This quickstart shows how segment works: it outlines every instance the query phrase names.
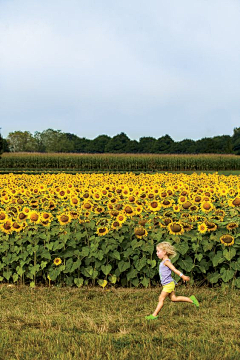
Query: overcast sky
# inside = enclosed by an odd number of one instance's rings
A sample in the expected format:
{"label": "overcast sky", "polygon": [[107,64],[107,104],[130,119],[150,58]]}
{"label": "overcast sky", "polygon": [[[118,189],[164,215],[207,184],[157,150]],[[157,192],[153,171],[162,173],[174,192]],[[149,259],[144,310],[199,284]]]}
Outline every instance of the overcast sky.
{"label": "overcast sky", "polygon": [[7,137],[10,132],[19,130],[33,133],[51,128],[68,132],[91,139],[103,134],[113,136],[124,131],[132,140],[147,136],[160,137],[168,133],[176,142],[186,138],[197,139],[222,135],[232,135],[234,127],[240,127],[240,0],[114,0],[0,0],[0,125],[3,137]]}

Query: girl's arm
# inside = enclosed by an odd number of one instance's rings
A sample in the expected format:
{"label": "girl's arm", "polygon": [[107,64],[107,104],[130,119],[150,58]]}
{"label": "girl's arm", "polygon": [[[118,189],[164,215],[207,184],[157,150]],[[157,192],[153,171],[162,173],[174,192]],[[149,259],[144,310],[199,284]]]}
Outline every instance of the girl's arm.
{"label": "girl's arm", "polygon": [[179,276],[182,274],[181,279],[182,277],[183,281],[189,281],[190,279],[190,277],[183,275],[180,271],[176,269],[172,263],[168,260],[167,259],[164,265],[166,265],[168,267],[175,273]]}

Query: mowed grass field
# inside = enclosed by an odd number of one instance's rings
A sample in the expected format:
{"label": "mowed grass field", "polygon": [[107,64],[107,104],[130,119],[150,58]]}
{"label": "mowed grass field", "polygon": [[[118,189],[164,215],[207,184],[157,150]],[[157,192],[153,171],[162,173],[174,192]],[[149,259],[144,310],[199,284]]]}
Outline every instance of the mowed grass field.
{"label": "mowed grass field", "polygon": [[147,322],[144,317],[154,311],[161,288],[141,289],[111,288],[107,289],[91,288],[77,288],[39,287],[35,288],[14,286],[5,284],[0,289],[1,316],[0,327],[0,360],[15,359],[19,360],[82,359],[160,359],[217,360],[221,359],[231,360],[240,359],[240,342],[239,338],[240,318],[240,291],[229,287],[221,288],[191,287],[187,285],[181,285],[177,287],[176,294],[188,296],[194,293],[200,303],[200,309],[186,303],[173,303],[167,298],[158,320]]}

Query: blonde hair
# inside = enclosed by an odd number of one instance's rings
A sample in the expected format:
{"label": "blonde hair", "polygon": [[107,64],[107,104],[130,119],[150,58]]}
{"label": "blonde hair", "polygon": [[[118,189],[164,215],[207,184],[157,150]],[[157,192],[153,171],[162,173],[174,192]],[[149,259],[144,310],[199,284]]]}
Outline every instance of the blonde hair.
{"label": "blonde hair", "polygon": [[162,242],[158,244],[157,244],[156,248],[157,250],[161,249],[165,251],[167,255],[171,258],[175,257],[177,254],[173,245],[172,245],[168,242]]}

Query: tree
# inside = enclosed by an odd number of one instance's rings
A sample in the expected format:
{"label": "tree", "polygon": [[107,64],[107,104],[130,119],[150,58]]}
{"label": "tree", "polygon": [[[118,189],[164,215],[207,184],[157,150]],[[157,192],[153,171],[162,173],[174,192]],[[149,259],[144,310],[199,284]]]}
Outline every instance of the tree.
{"label": "tree", "polygon": [[152,153],[153,150],[156,142],[157,140],[155,138],[151,137],[141,137],[139,140],[139,152],[142,153]]}
{"label": "tree", "polygon": [[173,153],[180,154],[192,154],[196,152],[196,144],[194,140],[188,139],[184,139],[184,140],[177,142],[174,143],[172,150]]}
{"label": "tree", "polygon": [[46,147],[45,147],[42,135],[42,133],[37,131],[34,134],[34,138],[36,142],[36,150],[34,151],[39,152],[44,152],[46,151]]}
{"label": "tree", "polygon": [[104,153],[107,145],[111,139],[111,137],[106,135],[101,135],[90,141],[87,147],[87,151],[91,153]]}
{"label": "tree", "polygon": [[153,153],[171,153],[171,150],[173,146],[174,142],[174,141],[168,134],[157,139],[153,145],[152,150]]}
{"label": "tree", "polygon": [[69,139],[67,135],[68,134],[63,133],[59,130],[47,129],[48,130],[44,130],[41,134],[37,133],[38,141],[39,139],[38,145],[47,152],[73,152],[74,150],[74,145]]}
{"label": "tree", "polygon": [[7,138],[7,139],[9,146],[10,151],[15,152],[29,152],[36,151],[36,142],[34,138],[30,132],[26,131],[22,132],[23,131],[16,131],[14,132],[10,132]]}
{"label": "tree", "polygon": [[126,134],[122,132],[122,133],[119,134],[113,137],[107,144],[105,148],[105,151],[109,153],[124,153],[128,152],[126,150],[130,141],[130,140]]}
{"label": "tree", "polygon": [[232,141],[233,151],[236,153],[234,154],[240,155],[240,127],[236,128],[234,128],[234,133],[232,137]]}
{"label": "tree", "polygon": [[2,137],[0,133],[0,155],[3,153],[4,149],[4,142]]}

